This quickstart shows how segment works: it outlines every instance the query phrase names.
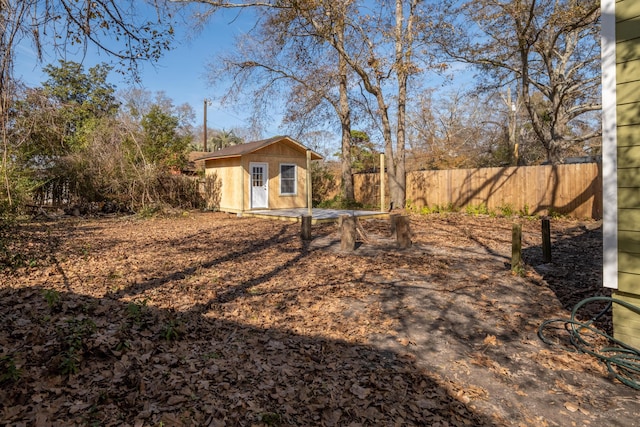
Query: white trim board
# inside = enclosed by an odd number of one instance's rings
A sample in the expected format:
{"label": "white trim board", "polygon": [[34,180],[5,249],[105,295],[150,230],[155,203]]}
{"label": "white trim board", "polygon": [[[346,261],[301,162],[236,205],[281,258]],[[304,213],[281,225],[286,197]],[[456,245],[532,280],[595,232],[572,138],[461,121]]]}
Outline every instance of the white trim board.
{"label": "white trim board", "polygon": [[601,17],[602,93],[602,146],[603,180],[603,283],[605,287],[618,289],[618,240],[617,159],[617,118],[616,109],[617,105],[616,86],[616,15],[615,0],[601,0]]}

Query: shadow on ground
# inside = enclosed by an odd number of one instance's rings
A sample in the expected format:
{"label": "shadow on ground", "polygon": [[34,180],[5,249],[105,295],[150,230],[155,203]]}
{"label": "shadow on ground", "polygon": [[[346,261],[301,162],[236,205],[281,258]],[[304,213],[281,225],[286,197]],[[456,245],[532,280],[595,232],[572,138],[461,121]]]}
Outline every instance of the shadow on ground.
{"label": "shadow on ground", "polygon": [[[59,293],[59,310],[42,303],[46,291],[40,287],[20,289],[3,289],[0,295],[3,329],[0,335],[4,380],[0,398],[2,424],[65,425],[249,425],[365,425],[493,425],[490,421],[476,414],[445,390],[424,370],[393,352],[337,341],[298,335],[274,329],[261,329],[211,318],[198,312],[176,312],[126,304],[111,298],[97,299],[66,293]],[[16,379],[10,376],[11,365],[17,370]]]}
{"label": "shadow on ground", "polygon": [[[18,268],[0,281],[1,360],[0,423],[44,425],[339,425],[587,425],[638,425],[638,403],[630,389],[610,381],[599,365],[587,357],[559,353],[545,347],[535,335],[542,320],[567,312],[542,277],[514,277],[506,266],[509,226],[499,222],[470,224],[468,219],[414,220],[415,245],[406,252],[364,243],[353,253],[340,253],[300,242],[298,225],[204,214],[198,217],[133,223],[107,222],[74,223],[70,234],[64,224],[48,224],[34,234],[23,230],[34,246],[33,254],[48,251],[40,266]],[[314,228],[314,237],[332,234],[332,227]]]}
{"label": "shadow on ground", "polygon": [[[227,248],[226,252],[211,251],[206,259],[159,274],[146,265],[141,266],[142,275],[153,276],[96,297],[69,290],[98,285],[104,272],[98,271],[98,260],[114,255],[118,242],[115,237],[106,237],[113,247],[98,245],[89,255],[83,253],[83,243],[73,244],[59,253],[53,248],[37,267],[18,268],[4,277],[0,291],[0,369],[0,424],[15,425],[169,425],[173,426],[278,425],[476,425],[495,425],[492,420],[474,412],[436,378],[405,355],[347,341],[291,332],[291,328],[263,328],[219,318],[215,310],[242,298],[249,298],[251,289],[265,283],[308,257],[309,253],[303,245],[297,251],[287,247],[279,248],[287,261],[273,263],[244,282],[236,282],[186,310],[153,306],[147,298],[155,292],[176,292],[191,277],[222,268],[223,263],[260,257],[293,236],[290,228],[274,227],[260,239],[247,239],[242,245],[218,236],[215,243]],[[202,234],[172,239],[179,252],[188,252],[202,243]],[[67,236],[56,234],[56,245],[70,244],[78,233],[107,233],[97,225],[94,230],[79,230]],[[94,269],[90,275],[83,269],[88,266]],[[81,282],[91,276],[94,284]],[[70,262],[79,258],[79,266]]]}
{"label": "shadow on ground", "polygon": [[[543,263],[542,250],[540,245],[523,249],[523,258],[528,265],[541,275],[550,290],[552,290],[563,307],[569,312],[581,301],[589,297],[602,296],[611,297],[611,289],[603,287],[602,267],[603,263],[602,242],[602,222],[595,222],[579,223],[561,231],[552,229],[551,263]],[[602,312],[606,307],[606,302],[599,301],[584,306],[579,313],[579,319],[590,319]],[[596,325],[607,333],[612,334],[612,319],[610,310],[597,321]]]}

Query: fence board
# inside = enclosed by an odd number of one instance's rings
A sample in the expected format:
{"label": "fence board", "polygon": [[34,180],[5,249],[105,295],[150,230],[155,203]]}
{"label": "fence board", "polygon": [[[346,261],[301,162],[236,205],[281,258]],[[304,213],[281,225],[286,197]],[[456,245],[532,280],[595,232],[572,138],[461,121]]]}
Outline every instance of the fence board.
{"label": "fence board", "polygon": [[[406,198],[410,207],[415,209],[453,206],[462,209],[467,207],[484,205],[491,210],[497,210],[508,207],[515,211],[527,211],[532,214],[546,215],[551,211],[574,217],[600,219],[602,215],[602,170],[601,165],[593,163],[556,165],[473,169],[416,171],[407,173],[407,191]],[[379,201],[379,174],[355,174],[356,201],[375,206]]]}

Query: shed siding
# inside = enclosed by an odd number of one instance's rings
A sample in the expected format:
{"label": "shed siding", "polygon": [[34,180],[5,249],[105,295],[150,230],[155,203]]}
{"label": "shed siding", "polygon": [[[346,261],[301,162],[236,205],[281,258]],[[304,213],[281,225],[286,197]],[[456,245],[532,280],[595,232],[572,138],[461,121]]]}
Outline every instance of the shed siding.
{"label": "shed siding", "polygon": [[[616,27],[616,109],[617,121],[618,209],[618,291],[615,296],[637,305],[640,304],[640,220],[640,155],[640,3],[636,0],[623,0],[615,3]],[[640,347],[640,317],[617,305],[614,309],[614,331],[617,338],[633,346]]]}
{"label": "shed siding", "polygon": [[[212,154],[205,164],[207,175],[216,175],[221,182],[219,210],[238,213],[251,209],[251,190],[250,167],[251,163],[266,163],[268,167],[268,209],[307,208],[307,151],[305,147],[288,137],[275,137],[271,139],[249,143],[244,148],[236,146]],[[281,194],[280,169],[281,164],[295,165],[295,193]],[[311,152],[312,158],[321,159],[319,155]],[[288,182],[287,190],[291,190],[291,182]]]}
{"label": "shed siding", "polygon": [[[283,143],[284,144],[273,144],[257,151],[249,155],[243,157],[243,167],[246,175],[248,178],[249,163],[254,162],[264,162],[268,164],[269,178],[269,187],[268,191],[269,197],[268,205],[269,209],[281,209],[307,207],[306,196],[306,154]],[[296,195],[280,195],[280,163],[295,164],[297,168],[297,172]],[[250,207],[250,192],[245,190],[245,206]]]}
{"label": "shed siding", "polygon": [[239,212],[243,210],[242,205],[242,170],[240,162],[240,158],[231,158],[229,159],[207,160],[206,165],[206,174],[211,175],[216,174],[221,183],[220,210],[228,212]]}

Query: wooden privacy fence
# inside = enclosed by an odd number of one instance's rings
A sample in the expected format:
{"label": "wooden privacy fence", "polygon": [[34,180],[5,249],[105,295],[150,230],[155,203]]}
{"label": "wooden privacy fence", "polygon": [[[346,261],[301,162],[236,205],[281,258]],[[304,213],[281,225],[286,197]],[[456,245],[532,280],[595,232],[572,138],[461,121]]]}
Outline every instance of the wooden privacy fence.
{"label": "wooden privacy fence", "polygon": [[[508,208],[515,212],[525,212],[542,215],[556,213],[579,218],[602,219],[602,164],[592,163],[577,164],[471,169],[417,171],[408,173],[406,198],[409,205],[413,208],[420,209],[424,207],[460,208],[485,206],[489,211]],[[355,174],[354,179],[356,201],[374,206],[379,204],[379,174]]]}

